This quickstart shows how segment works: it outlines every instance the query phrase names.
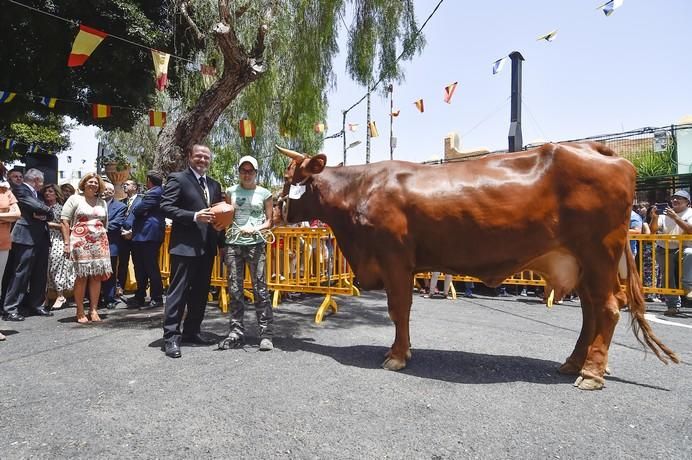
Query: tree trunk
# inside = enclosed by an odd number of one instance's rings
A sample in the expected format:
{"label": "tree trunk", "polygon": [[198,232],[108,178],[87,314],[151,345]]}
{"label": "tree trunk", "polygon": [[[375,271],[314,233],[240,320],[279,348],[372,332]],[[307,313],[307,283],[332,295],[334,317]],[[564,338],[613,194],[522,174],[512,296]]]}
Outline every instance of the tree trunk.
{"label": "tree trunk", "polygon": [[[194,107],[177,121],[166,126],[159,137],[154,164],[155,169],[167,174],[184,169],[188,152],[193,145],[203,143],[208,134],[222,113],[244,88],[262,76],[263,70],[264,37],[267,29],[266,24],[259,27],[254,47],[250,53],[244,50],[233,29],[221,21],[213,29],[217,43],[224,57],[224,67],[221,77],[207,90],[202,94]],[[225,14],[221,14],[222,21]]]}

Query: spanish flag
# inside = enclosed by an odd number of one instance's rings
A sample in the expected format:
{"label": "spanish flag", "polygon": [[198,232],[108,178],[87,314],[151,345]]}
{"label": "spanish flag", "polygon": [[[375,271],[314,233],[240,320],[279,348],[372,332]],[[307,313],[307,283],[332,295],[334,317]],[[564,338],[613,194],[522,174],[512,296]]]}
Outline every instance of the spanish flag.
{"label": "spanish flag", "polygon": [[357,123],[348,123],[348,125],[349,131],[353,132],[357,131],[359,124]]}
{"label": "spanish flag", "polygon": [[108,118],[111,114],[111,106],[103,104],[92,104],[92,114],[95,119]]}
{"label": "spanish flag", "polygon": [[255,125],[251,120],[247,119],[241,119],[239,123],[240,136],[244,138],[250,138],[254,137],[256,132]]}
{"label": "spanish flag", "polygon": [[376,125],[377,124],[373,121],[368,124],[368,130],[371,138],[372,137],[378,137],[379,135]]}
{"label": "spanish flag", "polygon": [[4,103],[8,103],[12,101],[16,95],[16,93],[5,91],[0,91],[0,102]]}
{"label": "spanish flag", "polygon": [[149,113],[149,127],[163,127],[166,123],[166,112],[150,110]]}
{"label": "spanish flag", "polygon": [[420,99],[414,102],[414,103],[419,111],[419,112],[423,113],[424,111],[424,103],[423,99]]}
{"label": "spanish flag", "polygon": [[41,97],[40,99],[40,103],[45,106],[49,108],[55,108],[56,102],[57,102],[57,98]]}
{"label": "spanish flag", "polygon": [[165,53],[157,51],[158,50],[151,50],[155,71],[156,89],[160,91],[164,90],[167,84],[167,70],[170,58],[170,54]]}
{"label": "spanish flag", "polygon": [[80,29],[73,43],[72,50],[68,59],[67,65],[70,67],[74,67],[83,65],[103,39],[109,35],[104,32],[82,25],[80,25]]}
{"label": "spanish flag", "polygon": [[445,91],[444,102],[448,103],[449,104],[453,95],[454,92],[457,86],[458,82],[455,82],[445,87]]}
{"label": "spanish flag", "polygon": [[324,133],[325,129],[325,124],[320,122],[314,125],[314,131],[317,133]]}

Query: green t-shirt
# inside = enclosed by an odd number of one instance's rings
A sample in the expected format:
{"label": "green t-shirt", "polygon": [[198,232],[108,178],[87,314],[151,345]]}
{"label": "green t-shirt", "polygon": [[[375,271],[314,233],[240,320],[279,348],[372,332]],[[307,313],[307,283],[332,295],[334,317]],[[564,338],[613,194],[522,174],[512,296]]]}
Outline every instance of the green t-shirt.
{"label": "green t-shirt", "polygon": [[257,186],[253,189],[246,189],[238,185],[230,186],[226,191],[226,196],[230,198],[235,209],[234,224],[229,227],[226,233],[226,244],[251,245],[264,242],[258,233],[240,235],[233,242],[233,239],[237,233],[239,228],[247,224],[257,227],[264,223],[266,219],[265,210],[265,203],[267,199],[271,198],[271,192],[261,186]]}

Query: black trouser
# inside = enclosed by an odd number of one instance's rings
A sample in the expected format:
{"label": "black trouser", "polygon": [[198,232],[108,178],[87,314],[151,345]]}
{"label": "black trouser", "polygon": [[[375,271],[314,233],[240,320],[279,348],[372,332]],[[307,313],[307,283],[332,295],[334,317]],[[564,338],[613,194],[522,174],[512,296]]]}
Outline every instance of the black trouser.
{"label": "black trouser", "polygon": [[137,285],[137,289],[135,293],[135,298],[141,300],[145,299],[147,287],[149,284],[151,300],[162,301],[163,289],[160,269],[159,266],[159,250],[162,243],[153,241],[143,241],[145,242],[134,241],[132,244],[132,255]]}
{"label": "black trouser", "polygon": [[119,262],[117,274],[117,280],[118,284],[124,291],[128,273],[130,256],[131,250],[131,240],[123,240],[119,248]]}
{"label": "black trouser", "polygon": [[19,308],[25,308],[32,310],[42,306],[45,299],[47,276],[47,266],[49,250],[49,243],[47,237],[45,242],[32,246],[15,243],[12,244],[13,262],[14,266],[7,268],[14,273],[10,280],[4,304],[4,310],[6,314],[17,313]]}
{"label": "black trouser", "polygon": [[103,300],[104,304],[108,305],[107,304],[115,302],[116,279],[116,275],[118,267],[118,256],[110,256],[111,261],[112,274],[106,281],[102,281],[101,290],[101,296]]}
{"label": "black trouser", "polygon": [[214,258],[216,254],[207,254],[202,256],[192,257],[171,255],[171,268],[170,283],[166,297],[163,328],[164,332],[164,339],[168,340],[181,334],[180,325],[186,306],[188,311],[183,326],[183,330],[186,335],[193,335],[200,332],[200,326],[203,319],[209,291],[211,272]]}

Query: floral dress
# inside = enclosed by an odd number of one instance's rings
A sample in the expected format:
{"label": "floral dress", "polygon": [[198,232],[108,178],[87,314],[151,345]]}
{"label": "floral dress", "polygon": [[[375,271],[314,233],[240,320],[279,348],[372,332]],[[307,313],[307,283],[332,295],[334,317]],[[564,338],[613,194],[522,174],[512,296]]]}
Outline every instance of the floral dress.
{"label": "floral dress", "polygon": [[[49,228],[49,236],[51,245],[49,254],[48,267],[48,279],[47,288],[59,292],[73,290],[75,279],[74,263],[66,258],[63,251],[64,242],[61,230]],[[56,203],[50,207],[55,217],[54,223],[61,223],[62,204]]]}
{"label": "floral dress", "polygon": [[70,245],[70,254],[73,261],[76,276],[81,278],[91,276],[101,276],[105,278],[112,273],[109,246],[107,235],[107,210],[105,201],[98,197],[95,207],[91,206],[82,195],[72,195],[63,206],[61,218],[71,222]]}

